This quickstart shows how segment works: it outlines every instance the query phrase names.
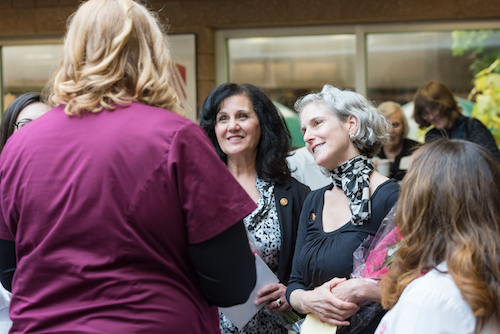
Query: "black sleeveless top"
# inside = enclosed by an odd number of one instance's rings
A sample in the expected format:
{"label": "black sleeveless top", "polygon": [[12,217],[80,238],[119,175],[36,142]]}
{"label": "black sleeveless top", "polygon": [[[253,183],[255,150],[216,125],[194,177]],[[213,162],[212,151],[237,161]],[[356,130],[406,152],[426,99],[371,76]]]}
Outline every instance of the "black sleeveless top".
{"label": "black sleeveless top", "polygon": [[300,218],[296,248],[293,261],[292,273],[287,287],[287,299],[293,290],[298,289],[309,290],[321,285],[334,277],[349,277],[353,269],[353,253],[368,235],[375,235],[383,219],[398,200],[399,192],[399,185],[394,179],[390,179],[379,186],[371,197],[371,205],[372,211],[370,219],[364,222],[363,226],[356,226],[349,222],[333,232],[324,232],[322,220],[325,191],[333,188],[333,184],[311,192],[304,202]]}

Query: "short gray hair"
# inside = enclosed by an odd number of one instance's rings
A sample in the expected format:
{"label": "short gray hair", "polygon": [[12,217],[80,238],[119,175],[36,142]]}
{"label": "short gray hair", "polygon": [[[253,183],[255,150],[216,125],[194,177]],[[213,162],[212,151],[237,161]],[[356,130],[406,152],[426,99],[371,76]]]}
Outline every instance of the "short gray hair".
{"label": "short gray hair", "polygon": [[341,122],[345,122],[352,114],[358,121],[358,127],[357,131],[354,135],[353,141],[355,145],[360,151],[360,153],[370,158],[374,157],[387,142],[389,137],[388,131],[389,125],[384,116],[376,109],[372,103],[367,100],[360,94],[347,90],[341,90],[330,85],[325,85],[320,93],[312,93],[298,99],[295,104],[295,108],[300,114],[309,103],[320,103],[326,106],[328,110],[334,114]]}

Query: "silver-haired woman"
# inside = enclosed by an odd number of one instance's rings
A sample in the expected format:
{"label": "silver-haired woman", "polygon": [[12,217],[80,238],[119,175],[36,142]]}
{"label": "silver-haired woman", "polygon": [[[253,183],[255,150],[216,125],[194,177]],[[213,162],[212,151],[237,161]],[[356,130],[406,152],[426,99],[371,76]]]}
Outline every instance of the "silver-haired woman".
{"label": "silver-haired woman", "polygon": [[[365,238],[376,233],[382,220],[396,202],[399,192],[399,186],[395,180],[389,179],[375,171],[371,159],[386,142],[388,135],[388,125],[385,119],[372,104],[359,94],[338,89],[326,84],[321,92],[307,95],[296,102],[295,107],[300,113],[301,128],[307,148],[315,158],[316,163],[331,173],[333,183],[310,193],[305,202],[301,214],[291,276],[287,290],[287,297],[291,306],[300,313],[315,313],[322,322],[344,327],[350,325],[349,318],[358,311],[357,303],[361,301],[381,301],[377,286],[360,279],[343,280],[349,277],[353,269],[353,253]],[[361,333],[373,333],[382,315],[373,320]]]}

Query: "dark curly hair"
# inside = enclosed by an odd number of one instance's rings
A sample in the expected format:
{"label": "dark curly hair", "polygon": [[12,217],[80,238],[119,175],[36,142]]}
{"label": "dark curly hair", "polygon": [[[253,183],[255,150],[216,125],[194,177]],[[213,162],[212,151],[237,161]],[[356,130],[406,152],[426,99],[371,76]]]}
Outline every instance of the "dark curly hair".
{"label": "dark curly hair", "polygon": [[39,102],[43,102],[40,93],[34,92],[30,92],[19,96],[8,106],[3,115],[2,120],[0,126],[0,154],[7,141],[14,131],[14,126],[17,118],[20,113],[24,108],[33,103]]}
{"label": "dark curly hair", "polygon": [[217,140],[215,132],[216,118],[219,111],[224,100],[232,96],[241,95],[248,97],[258,118],[261,130],[261,137],[257,147],[256,170],[259,177],[264,180],[270,182],[283,183],[286,177],[290,177],[290,171],[286,159],[291,146],[291,136],[283,118],[271,100],[266,96],[262,90],[250,84],[245,84],[225,83],[214,89],[205,100],[200,111],[200,124],[209,137],[217,153],[223,162],[227,164],[227,156],[221,149]]}

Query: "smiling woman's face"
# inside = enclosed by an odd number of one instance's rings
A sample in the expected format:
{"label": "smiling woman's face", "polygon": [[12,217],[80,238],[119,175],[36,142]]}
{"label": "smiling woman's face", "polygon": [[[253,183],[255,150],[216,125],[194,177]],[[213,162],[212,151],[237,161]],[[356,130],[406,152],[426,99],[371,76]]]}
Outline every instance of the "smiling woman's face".
{"label": "smiling woman's face", "polygon": [[256,155],[258,144],[260,140],[261,134],[260,124],[256,113],[248,97],[244,95],[234,95],[224,100],[219,111],[216,116],[215,134],[221,150],[230,158],[239,155]]}
{"label": "smiling woman's face", "polygon": [[402,143],[403,139],[403,131],[404,133],[403,124],[403,115],[401,111],[397,111],[386,117],[386,119],[390,125],[389,130],[390,137],[388,143],[385,145],[388,147],[399,147]]}
{"label": "smiling woman's face", "polygon": [[41,102],[36,102],[30,104],[23,109],[18,115],[17,120],[16,118],[16,123],[19,123],[19,126],[14,127],[14,133],[20,128],[26,124],[41,116],[51,108],[49,106]]}
{"label": "smiling woman's face", "polygon": [[349,121],[341,122],[333,113],[329,112],[324,104],[313,102],[306,106],[301,113],[300,119],[301,121],[301,127],[306,147],[313,156],[317,164],[330,170],[334,169],[344,162],[359,154],[359,152],[350,139],[349,134]]}

